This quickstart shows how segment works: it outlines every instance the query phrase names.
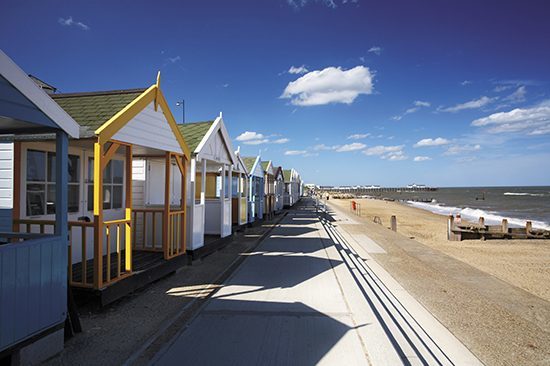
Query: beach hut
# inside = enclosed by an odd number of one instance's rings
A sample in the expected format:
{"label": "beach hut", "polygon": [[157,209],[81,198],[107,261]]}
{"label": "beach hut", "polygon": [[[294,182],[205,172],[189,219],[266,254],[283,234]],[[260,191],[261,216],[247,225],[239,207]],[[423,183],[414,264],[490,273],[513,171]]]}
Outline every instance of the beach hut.
{"label": "beach hut", "polygon": [[275,212],[279,212],[284,209],[283,198],[285,186],[283,172],[283,170],[281,166],[279,166],[275,168],[274,182],[275,180]]}
{"label": "beach hut", "polygon": [[267,161],[262,161],[261,165],[264,171],[264,207],[263,218],[269,219],[273,217],[275,212],[275,170],[271,160]]}
{"label": "beach hut", "polygon": [[[14,356],[22,364],[36,364],[62,351],[64,339],[64,324],[67,314],[67,299],[68,191],[64,189],[52,190],[49,200],[50,205],[55,211],[52,216],[54,231],[29,234],[10,230],[11,219],[7,214],[1,219],[4,223],[0,239],[0,358]],[[11,144],[21,134],[35,137],[40,134],[51,134],[57,154],[52,164],[49,177],[52,183],[62,188],[69,184],[69,173],[68,138],[79,138],[79,125],[43,91],[0,49],[0,138],[8,142],[1,151],[0,180],[8,183],[2,186],[5,195],[4,212],[11,213],[11,202],[16,212],[20,209],[18,203],[20,196],[12,188],[13,180],[17,184],[21,176],[13,176],[14,168],[20,163],[19,144]]]}
{"label": "beach hut", "polygon": [[191,151],[191,157],[189,179],[189,199],[187,203],[190,214],[188,219],[189,235],[189,244],[188,248],[193,257],[199,257],[207,254],[224,244],[227,240],[219,240],[232,234],[232,195],[233,191],[228,183],[233,174],[233,167],[238,164],[228,133],[221,114],[213,121],[179,124],[179,129],[187,142]]}
{"label": "beach hut", "polygon": [[294,169],[290,169],[286,170],[283,170],[284,182],[283,206],[290,207],[294,205],[299,199],[301,194],[300,192],[301,188],[300,178],[298,172]]}
{"label": "beach hut", "polygon": [[237,163],[234,168],[233,172],[232,187],[232,222],[235,227],[241,227],[249,222],[248,221],[249,181],[248,171],[240,155],[240,148],[235,153],[237,159]]}
{"label": "beach hut", "polygon": [[[69,283],[75,288],[98,295],[102,305],[106,304],[173,271],[186,262],[186,215],[184,200],[173,201],[174,190],[178,190],[179,197],[185,197],[185,185],[175,187],[174,178],[185,176],[189,158],[189,149],[180,133],[160,87],[160,72],[156,83],[145,89],[138,89],[62,94],[51,94],[52,98],[80,125],[80,138],[70,140],[68,148],[69,175],[66,187],[68,192],[68,221],[70,238],[69,253]],[[18,180],[14,186],[14,229],[21,232],[52,232],[55,222],[51,219],[56,210],[51,198],[57,188],[51,179],[57,154],[56,144],[47,136],[36,138],[22,137],[15,145],[14,153],[16,162],[14,176]],[[147,195],[138,188],[152,187]],[[139,170],[145,166],[153,170],[147,172]],[[153,162],[162,161],[158,167]]]}
{"label": "beach hut", "polygon": [[259,155],[254,157],[244,157],[243,161],[249,173],[249,198],[248,219],[249,223],[263,219],[264,203],[264,171],[261,162],[261,158]]}

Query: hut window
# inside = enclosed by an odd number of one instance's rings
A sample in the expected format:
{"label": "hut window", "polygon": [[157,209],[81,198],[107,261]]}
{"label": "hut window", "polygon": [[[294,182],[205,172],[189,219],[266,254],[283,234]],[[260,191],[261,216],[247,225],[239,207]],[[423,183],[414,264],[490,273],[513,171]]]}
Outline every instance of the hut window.
{"label": "hut window", "polygon": [[[122,208],[124,176],[124,162],[120,160],[116,160],[112,159],[107,165],[103,173],[103,209],[117,209]],[[94,167],[93,158],[89,158],[88,167],[88,210],[93,211],[93,187]]]}
{"label": "hut window", "polygon": [[[33,150],[27,150],[27,174],[26,178],[27,184],[27,216],[33,216],[49,214],[55,214],[55,197],[56,187],[55,180],[56,176],[55,153]],[[68,155],[68,212],[79,212],[80,193],[79,176],[79,157],[74,155]]]}

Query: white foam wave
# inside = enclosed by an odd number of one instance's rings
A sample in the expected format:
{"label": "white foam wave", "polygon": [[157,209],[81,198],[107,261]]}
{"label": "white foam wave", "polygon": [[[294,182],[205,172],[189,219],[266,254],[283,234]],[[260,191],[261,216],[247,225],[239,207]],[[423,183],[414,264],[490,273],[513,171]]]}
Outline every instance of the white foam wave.
{"label": "white foam wave", "polygon": [[545,195],[542,193],[533,193],[515,192],[506,192],[502,194],[506,196],[531,196],[540,197]]}
{"label": "white foam wave", "polygon": [[[527,219],[506,217],[494,212],[487,211],[466,207],[467,208],[462,208],[450,206],[443,206],[438,204],[410,201],[406,201],[409,205],[441,215],[453,215],[460,214],[463,219],[474,222],[478,221],[480,217],[484,217],[486,225],[496,225],[501,224],[502,220],[506,218],[511,227],[525,227]],[[550,224],[546,222],[534,220],[531,220],[533,228],[550,230]]]}

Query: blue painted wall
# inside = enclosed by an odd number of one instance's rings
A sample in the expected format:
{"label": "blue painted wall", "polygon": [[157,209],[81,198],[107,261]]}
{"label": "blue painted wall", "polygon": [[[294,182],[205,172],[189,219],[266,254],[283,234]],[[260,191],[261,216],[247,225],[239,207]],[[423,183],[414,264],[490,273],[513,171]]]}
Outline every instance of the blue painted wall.
{"label": "blue painted wall", "polygon": [[2,208],[0,208],[0,232],[11,232],[12,230],[12,209]]}

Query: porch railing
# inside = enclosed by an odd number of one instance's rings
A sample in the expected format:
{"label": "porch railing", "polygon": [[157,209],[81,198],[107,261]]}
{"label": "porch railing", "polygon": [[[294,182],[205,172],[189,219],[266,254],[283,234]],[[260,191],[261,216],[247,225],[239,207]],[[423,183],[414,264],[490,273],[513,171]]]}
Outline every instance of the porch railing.
{"label": "porch railing", "polygon": [[[93,287],[93,281],[88,281],[86,274],[89,267],[86,259],[87,247],[87,239],[88,229],[93,231],[94,223],[81,221],[68,221],[69,228],[68,265],[69,285],[80,287]],[[53,233],[55,230],[55,220],[18,219],[14,219],[14,224],[17,225],[18,231],[28,234],[38,234]],[[72,254],[73,248],[73,237],[77,233],[80,235],[82,259],[79,268],[78,264],[73,266]]]}
{"label": "porch railing", "polygon": [[[106,273],[102,273],[104,285],[108,285],[130,275],[132,271],[132,251],[124,249],[124,265],[122,262],[123,248],[126,248],[125,244],[126,240],[130,240],[132,220],[130,219],[116,219],[116,220],[103,221],[104,232],[106,241]],[[115,252],[111,251],[112,245],[114,245]],[[116,260],[113,267],[113,260]]]}
{"label": "porch railing", "polygon": [[173,211],[169,211],[168,230],[167,240],[166,259],[172,258],[185,252],[185,224],[184,220],[185,216],[185,210],[175,210]]}
{"label": "porch railing", "polygon": [[[164,210],[161,208],[135,208],[132,210],[133,220],[133,248],[139,250],[161,252],[163,251],[162,239],[163,215]],[[160,240],[156,237],[161,236]]]}

